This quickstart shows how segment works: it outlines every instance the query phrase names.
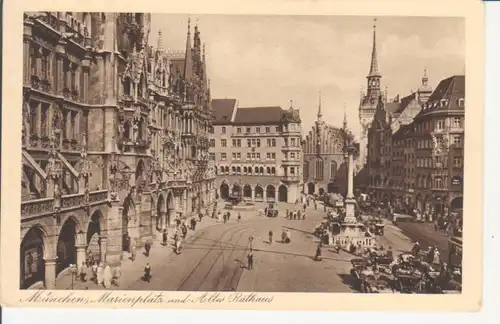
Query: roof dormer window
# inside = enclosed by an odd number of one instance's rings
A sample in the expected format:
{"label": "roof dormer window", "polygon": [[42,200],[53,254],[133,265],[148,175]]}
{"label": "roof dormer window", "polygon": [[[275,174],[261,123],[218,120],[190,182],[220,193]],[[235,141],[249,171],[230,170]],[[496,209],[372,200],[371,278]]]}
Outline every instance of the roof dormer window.
{"label": "roof dormer window", "polygon": [[441,108],[443,108],[447,106],[448,102],[446,99],[441,99],[440,104]]}
{"label": "roof dormer window", "polygon": [[465,99],[464,98],[460,98],[459,100],[458,98],[458,106],[460,107],[464,107],[465,103]]}

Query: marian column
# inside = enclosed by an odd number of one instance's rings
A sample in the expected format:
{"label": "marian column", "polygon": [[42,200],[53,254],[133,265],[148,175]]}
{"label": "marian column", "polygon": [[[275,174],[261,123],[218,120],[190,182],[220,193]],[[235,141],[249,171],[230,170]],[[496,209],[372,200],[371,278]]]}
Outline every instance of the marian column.
{"label": "marian column", "polygon": [[346,148],[348,156],[347,164],[348,170],[347,179],[348,177],[348,186],[347,195],[345,201],[346,214],[345,223],[356,222],[355,213],[355,203],[353,191],[354,184],[353,161],[354,148],[350,142]]}

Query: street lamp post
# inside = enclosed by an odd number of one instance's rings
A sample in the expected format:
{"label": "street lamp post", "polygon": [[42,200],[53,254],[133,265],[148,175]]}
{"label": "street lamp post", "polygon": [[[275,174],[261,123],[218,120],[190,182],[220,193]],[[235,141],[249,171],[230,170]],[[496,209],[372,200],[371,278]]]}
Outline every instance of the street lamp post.
{"label": "street lamp post", "polygon": [[74,290],[74,280],[77,272],[77,268],[76,264],[71,264],[69,265],[69,269],[71,276],[71,289]]}

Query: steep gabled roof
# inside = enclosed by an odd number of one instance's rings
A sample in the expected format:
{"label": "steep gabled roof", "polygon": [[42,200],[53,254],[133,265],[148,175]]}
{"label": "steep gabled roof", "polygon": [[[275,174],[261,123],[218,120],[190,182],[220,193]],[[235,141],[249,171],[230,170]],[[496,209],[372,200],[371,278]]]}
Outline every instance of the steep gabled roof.
{"label": "steep gabled roof", "polygon": [[236,99],[214,99],[211,101],[212,111],[212,123],[231,123],[231,119],[233,114],[233,112],[236,106]]}
{"label": "steep gabled roof", "polygon": [[281,119],[283,115],[283,111],[281,107],[277,106],[272,106],[268,107],[254,107],[238,108],[234,120],[234,124],[250,124],[254,125],[265,124],[280,124]]}
{"label": "steep gabled roof", "polygon": [[[459,102],[461,99],[465,99],[465,75],[457,75],[448,78],[441,81],[437,87],[431,95],[424,107],[420,113],[420,115],[429,113],[430,112],[452,110],[464,110],[465,105],[460,105]],[[445,100],[445,104],[441,104],[443,100]]]}

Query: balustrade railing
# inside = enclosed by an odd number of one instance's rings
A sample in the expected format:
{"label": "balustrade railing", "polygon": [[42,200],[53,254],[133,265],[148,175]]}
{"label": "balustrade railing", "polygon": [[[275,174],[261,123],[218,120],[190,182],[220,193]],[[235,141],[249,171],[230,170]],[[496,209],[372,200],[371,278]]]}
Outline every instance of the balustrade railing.
{"label": "balustrade railing", "polygon": [[50,214],[54,211],[54,198],[42,198],[40,199],[31,200],[22,202],[21,207],[21,217],[22,219],[30,217],[35,217]]}
{"label": "balustrade railing", "polygon": [[89,193],[88,197],[83,193],[64,195],[58,203],[53,197],[24,201],[21,204],[21,220],[53,214],[58,209],[62,212],[72,209],[84,208],[89,205],[101,204],[107,202],[108,198],[108,190],[100,190],[96,191],[93,191]]}

